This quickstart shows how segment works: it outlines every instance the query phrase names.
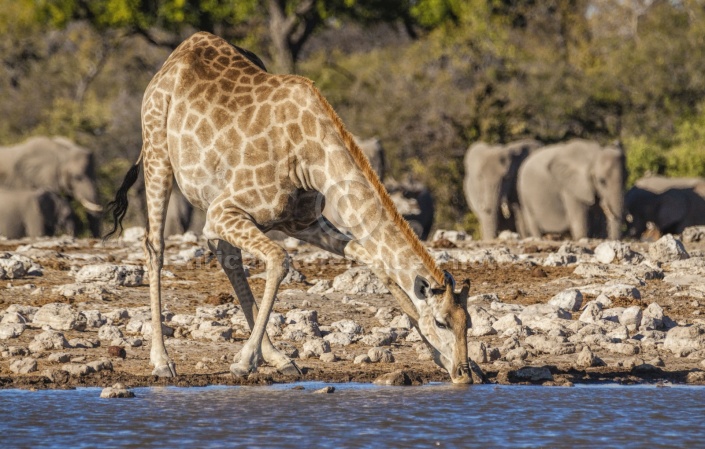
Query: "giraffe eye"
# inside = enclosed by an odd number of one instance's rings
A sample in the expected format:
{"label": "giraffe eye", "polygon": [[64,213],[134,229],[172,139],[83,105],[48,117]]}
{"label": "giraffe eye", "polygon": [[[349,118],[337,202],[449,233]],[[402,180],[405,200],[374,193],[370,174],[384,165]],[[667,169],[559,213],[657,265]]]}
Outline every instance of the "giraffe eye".
{"label": "giraffe eye", "polygon": [[438,328],[443,329],[447,329],[448,325],[436,319],[435,322],[435,324]]}

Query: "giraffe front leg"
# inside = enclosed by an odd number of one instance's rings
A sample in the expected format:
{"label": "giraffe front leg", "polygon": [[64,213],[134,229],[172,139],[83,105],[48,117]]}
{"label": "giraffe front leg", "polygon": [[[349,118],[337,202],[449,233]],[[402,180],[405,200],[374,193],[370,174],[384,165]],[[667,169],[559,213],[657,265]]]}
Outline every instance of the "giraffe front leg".
{"label": "giraffe front leg", "polygon": [[[225,240],[218,240],[217,250],[213,242],[209,240],[208,243],[211,250],[217,257],[232,286],[241,305],[250,329],[254,329],[255,318],[258,314],[257,304],[247,281],[243,267],[241,250],[233,246]],[[261,342],[262,357],[267,364],[276,368],[281,374],[298,377],[302,374],[295,362],[274,347],[266,331]]]}
{"label": "giraffe front leg", "polygon": [[[288,257],[286,251],[267,237],[255,224],[248,215],[243,213],[234,205],[219,203],[213,203],[208,211],[204,235],[209,240],[219,239],[227,242],[234,247],[244,249],[257,257],[265,263],[267,274],[265,289],[261,303],[261,307],[255,318],[250,337],[241,350],[240,360],[229,367],[231,372],[235,376],[241,377],[255,371],[259,363],[263,359],[262,350],[262,344],[266,331],[266,327],[278,288],[288,269]],[[253,315],[255,310],[251,308]]]}

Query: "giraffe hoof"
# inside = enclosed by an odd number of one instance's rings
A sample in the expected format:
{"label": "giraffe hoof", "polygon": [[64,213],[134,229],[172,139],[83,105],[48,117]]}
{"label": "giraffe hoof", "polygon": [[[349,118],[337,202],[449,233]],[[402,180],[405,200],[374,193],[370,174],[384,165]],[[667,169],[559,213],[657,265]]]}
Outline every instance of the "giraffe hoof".
{"label": "giraffe hoof", "polygon": [[303,374],[297,365],[292,361],[290,361],[279,367],[277,367],[277,371],[281,374],[286,376],[299,377]]}
{"label": "giraffe hoof", "polygon": [[235,363],[230,366],[230,371],[233,376],[239,378],[248,376],[251,371],[248,366],[243,366],[237,363]]}
{"label": "giraffe hoof", "polygon": [[164,365],[156,366],[152,372],[152,375],[155,375],[159,377],[175,377],[177,376],[174,362],[169,362]]}
{"label": "giraffe hoof", "polygon": [[299,368],[293,360],[292,360],[280,366],[277,367],[277,371],[281,374],[287,376],[298,377],[303,374]]}

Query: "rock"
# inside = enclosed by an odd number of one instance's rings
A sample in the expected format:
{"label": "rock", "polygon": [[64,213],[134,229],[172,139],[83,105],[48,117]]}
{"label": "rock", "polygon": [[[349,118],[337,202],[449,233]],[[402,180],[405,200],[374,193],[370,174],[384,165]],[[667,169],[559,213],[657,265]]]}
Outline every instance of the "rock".
{"label": "rock", "polygon": [[111,341],[122,338],[123,334],[120,329],[116,326],[112,325],[105,325],[100,328],[98,332],[98,336],[99,340],[104,341]]}
{"label": "rock", "polygon": [[77,377],[83,377],[95,371],[90,367],[86,364],[77,364],[69,363],[62,365],[61,370],[68,372],[71,375]]}
{"label": "rock", "polygon": [[389,349],[378,347],[373,347],[368,350],[368,355],[371,362],[374,363],[380,362],[383,363],[393,363],[395,359],[392,353]]}
{"label": "rock", "polygon": [[705,226],[692,226],[684,229],[681,235],[682,241],[686,243],[697,242],[705,241]]}
{"label": "rock", "polygon": [[99,328],[105,324],[106,320],[103,318],[101,313],[97,310],[85,310],[81,312],[86,318],[86,327],[96,329],[94,328]]}
{"label": "rock", "polygon": [[323,294],[332,288],[332,281],[323,279],[324,280],[318,280],[312,287],[307,290],[307,293],[312,294]]}
{"label": "rock", "polygon": [[392,386],[399,386],[422,385],[424,380],[418,376],[403,370],[398,370],[393,372],[384,374],[376,378],[373,383],[377,385]]}
{"label": "rock", "polygon": [[37,371],[37,363],[36,359],[29,357],[13,361],[10,365],[10,369],[13,373],[20,374],[26,374]]}
{"label": "rock", "polygon": [[27,273],[27,267],[19,260],[14,256],[7,254],[4,255],[0,254],[0,279],[18,279],[24,277]]}
{"label": "rock", "polygon": [[[151,338],[153,328],[151,320],[143,323],[143,325],[141,329],[142,337],[146,339]],[[174,328],[170,327],[163,323],[161,323],[162,332],[164,336],[169,337],[174,336]]]}
{"label": "rock", "polygon": [[327,386],[325,387],[320,389],[313,392],[315,394],[330,394],[334,392],[335,391],[335,387],[331,386]]}
{"label": "rock", "polygon": [[591,350],[588,346],[584,346],[582,350],[578,355],[576,362],[577,366],[586,368],[598,366],[602,366],[604,364]]}
{"label": "rock", "polygon": [[434,234],[432,241],[437,241],[442,239],[446,239],[452,242],[456,243],[456,242],[468,240],[468,236],[464,231],[446,230],[438,229]]}
{"label": "rock", "polygon": [[552,381],[553,377],[550,371],[547,367],[542,367],[526,366],[517,370],[508,372],[508,379],[513,382],[535,382]]}
{"label": "rock", "polygon": [[88,265],[81,268],[75,275],[76,282],[81,283],[102,283],[115,286],[124,286],[128,287],[141,285],[144,274],[144,270],[141,266],[125,265],[117,265],[105,263],[104,264]]}
{"label": "rock", "polygon": [[35,314],[39,309],[38,307],[24,305],[12,304],[5,310],[5,314],[2,321],[3,323],[6,322],[5,319],[8,315],[13,315],[19,316],[20,319],[17,321],[25,324],[32,321]]}
{"label": "rock", "polygon": [[548,304],[534,304],[525,307],[519,314],[519,319],[523,322],[526,320],[536,316],[541,316],[553,319],[571,319],[572,317],[571,313],[564,309]]}
{"label": "rock", "polygon": [[328,334],[323,337],[325,341],[332,345],[347,346],[353,343],[357,339],[353,339],[355,334],[344,332],[333,332]]}
{"label": "rock", "polygon": [[331,327],[338,330],[340,332],[353,334],[357,335],[358,334],[362,334],[364,331],[363,327],[354,321],[349,319],[344,319],[331,323]]}
{"label": "rock", "polygon": [[403,329],[409,330],[413,328],[412,322],[409,316],[404,313],[404,314],[394,317],[388,326],[392,328]]}
{"label": "rock", "polygon": [[63,334],[64,333],[47,330],[42,333],[37,335],[29,345],[29,350],[32,352],[39,352],[47,350],[61,349],[70,347]]}
{"label": "rock", "polygon": [[75,338],[68,341],[69,346],[73,348],[94,348],[99,346],[100,344],[99,340],[94,339],[80,338]]}
{"label": "rock", "polygon": [[467,309],[470,317],[470,319],[468,332],[469,336],[476,337],[496,334],[496,330],[492,326],[496,320],[494,316],[478,305],[470,304]]}
{"label": "rock", "polygon": [[595,323],[600,321],[602,316],[602,308],[600,304],[594,301],[590,301],[586,306],[584,310],[578,319],[579,321],[587,323]]}
{"label": "rock", "polygon": [[623,262],[635,264],[641,262],[644,258],[642,255],[636,252],[632,251],[628,244],[617,241],[606,241],[597,246],[594,251],[594,256],[597,261],[604,264],[609,264],[615,262]]}
{"label": "rock", "polygon": [[66,284],[58,286],[52,289],[53,293],[69,298],[73,298],[82,295],[88,296],[89,298],[97,300],[104,300],[108,294],[113,293],[102,285],[92,284],[81,284],[73,283],[71,284]]}
{"label": "rock", "polygon": [[53,329],[63,331],[76,330],[83,331],[86,327],[87,321],[85,316],[71,307],[70,305],[61,303],[50,303],[41,307],[34,316],[33,323],[39,326],[48,326]]}
{"label": "rock", "polygon": [[191,337],[195,339],[202,339],[212,341],[228,341],[232,338],[233,330],[230,326],[226,326],[215,324],[212,322],[202,322],[196,329],[191,332]]}
{"label": "rock", "polygon": [[388,307],[380,307],[375,314],[375,318],[379,321],[382,326],[386,326],[390,323],[394,316],[392,312],[392,308]]}
{"label": "rock", "polygon": [[303,343],[303,352],[309,351],[317,357],[320,357],[322,354],[330,352],[330,344],[325,340],[321,338],[312,338]]}
{"label": "rock", "polygon": [[643,311],[640,325],[642,329],[649,330],[659,330],[664,328],[664,312],[662,307],[656,303],[652,303]]}
{"label": "rock", "polygon": [[112,371],[113,367],[112,362],[106,359],[101,360],[97,360],[89,363],[87,365],[93,372],[108,371]]}
{"label": "rock", "polygon": [[508,361],[522,361],[528,358],[529,354],[526,349],[522,347],[518,347],[508,351],[505,355],[505,359]]}
{"label": "rock", "polygon": [[705,325],[693,325],[691,326],[678,326],[669,330],[663,344],[663,348],[669,350],[678,356],[683,357],[688,355],[693,352],[700,351],[705,349]]}
{"label": "rock", "polygon": [[67,353],[60,352],[58,353],[53,353],[49,355],[47,359],[49,362],[56,363],[66,363],[70,361],[70,355]]}
{"label": "rock", "polygon": [[522,325],[522,321],[513,313],[508,313],[495,321],[491,326],[500,334],[511,328]]}
{"label": "rock", "polygon": [[379,346],[387,346],[391,345],[395,340],[396,342],[397,334],[390,330],[383,330],[378,328],[374,328],[372,333],[363,336],[360,340],[362,343],[372,347]]}
{"label": "rock", "polygon": [[571,311],[575,311],[579,310],[582,304],[583,299],[583,295],[579,290],[573,289],[569,289],[558,293],[549,300],[548,304],[559,308]]}
{"label": "rock", "polygon": [[625,326],[626,326],[629,331],[633,332],[640,328],[643,313],[641,308],[638,306],[632,306],[625,309],[622,313],[619,318],[619,322]]}
{"label": "rock", "polygon": [[334,291],[341,292],[348,294],[389,294],[387,287],[367,268],[363,267],[357,267],[348,270],[334,278],[332,287]]}
{"label": "rock", "polygon": [[135,393],[128,389],[121,383],[117,383],[110,387],[105,388],[101,391],[100,398],[131,398],[135,397]]}
{"label": "rock", "polygon": [[335,362],[339,360],[337,356],[333,353],[332,352],[328,352],[328,353],[321,354],[319,358],[322,362],[327,363],[331,363]]}
{"label": "rock", "polygon": [[667,262],[689,258],[688,254],[680,240],[677,239],[670,234],[666,234],[657,241],[649,245],[648,253],[651,260],[658,262]]}
{"label": "rock", "polygon": [[698,370],[696,371],[692,371],[687,374],[686,379],[686,383],[693,384],[701,384],[705,383],[705,371]]}
{"label": "rock", "polygon": [[112,345],[108,347],[108,352],[109,356],[113,357],[117,357],[123,359],[127,358],[126,357],[126,350],[121,346],[114,346]]}
{"label": "rock", "polygon": [[540,353],[556,355],[571,354],[575,352],[575,345],[566,341],[563,337],[540,335],[531,335],[524,340],[525,344],[528,345]]}
{"label": "rock", "polygon": [[484,342],[473,340],[468,342],[468,358],[478,363],[487,363],[488,359],[487,352],[487,348]]}
{"label": "rock", "polygon": [[5,340],[18,337],[22,334],[26,327],[25,324],[18,323],[10,324],[2,323],[4,324],[0,324],[0,340]]}
{"label": "rock", "polygon": [[355,357],[353,362],[354,364],[371,363],[371,361],[368,355],[366,354],[362,354]]}
{"label": "rock", "polygon": [[577,263],[577,259],[576,255],[551,253],[544,260],[542,264],[544,266],[566,266]]}

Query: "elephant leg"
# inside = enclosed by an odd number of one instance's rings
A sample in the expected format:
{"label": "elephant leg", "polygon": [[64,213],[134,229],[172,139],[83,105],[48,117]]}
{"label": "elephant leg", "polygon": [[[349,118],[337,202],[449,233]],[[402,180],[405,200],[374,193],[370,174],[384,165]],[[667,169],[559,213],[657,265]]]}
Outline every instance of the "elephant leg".
{"label": "elephant leg", "polygon": [[[250,330],[254,328],[258,310],[256,302],[246,278],[243,266],[241,250],[224,240],[218,240],[217,250],[213,241],[208,240],[209,247],[216,256],[232,286],[243,310]],[[275,348],[265,330],[262,340],[261,349],[264,361],[277,369],[280,373],[299,376],[301,372],[292,360]]]}
{"label": "elephant leg", "polygon": [[588,207],[584,204],[573,198],[568,195],[562,195],[568,221],[572,237],[575,240],[587,237],[588,233]]}

